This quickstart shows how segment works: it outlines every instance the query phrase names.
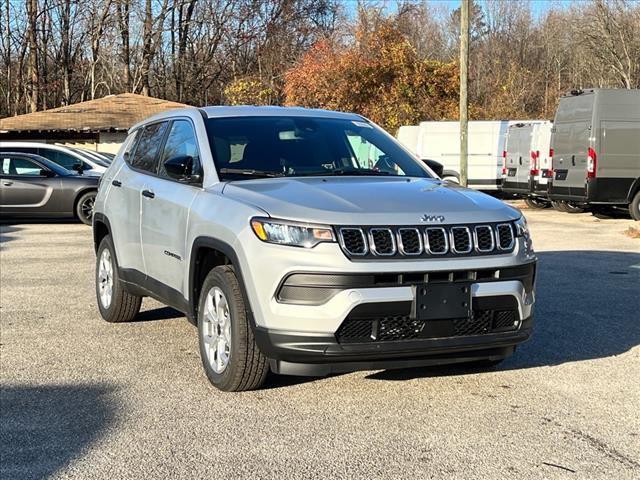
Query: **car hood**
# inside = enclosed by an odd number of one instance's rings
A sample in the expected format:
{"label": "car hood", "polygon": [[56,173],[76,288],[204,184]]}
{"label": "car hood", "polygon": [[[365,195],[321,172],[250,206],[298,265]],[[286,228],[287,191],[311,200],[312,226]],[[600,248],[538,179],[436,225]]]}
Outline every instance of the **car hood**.
{"label": "car hood", "polygon": [[339,225],[411,225],[433,223],[442,223],[446,224],[505,221],[519,218],[520,211],[488,195],[433,179],[394,177],[299,177],[235,181],[225,184],[223,194],[266,211],[272,217],[316,223]]}

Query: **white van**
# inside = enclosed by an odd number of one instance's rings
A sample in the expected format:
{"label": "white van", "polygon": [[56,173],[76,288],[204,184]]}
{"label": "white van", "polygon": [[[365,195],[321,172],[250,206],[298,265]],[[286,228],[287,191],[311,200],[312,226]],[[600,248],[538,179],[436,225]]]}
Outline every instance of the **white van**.
{"label": "white van", "polygon": [[552,127],[552,121],[520,123],[509,126],[507,134],[504,156],[504,164],[502,172],[502,190],[506,193],[516,195],[525,199],[527,205],[533,208],[544,208],[548,206],[547,194],[548,180],[552,175],[550,149],[550,143]]}
{"label": "white van", "polygon": [[[526,121],[470,121],[468,136],[468,183],[469,187],[481,190],[496,190],[501,183],[502,177],[503,159],[507,130],[510,125]],[[413,139],[413,130],[405,130],[401,128],[398,132],[398,140],[421,159],[435,160],[444,166],[443,178],[458,182],[460,177],[459,159],[460,129],[458,121],[427,121],[420,123],[419,130],[415,144],[410,143]],[[528,121],[532,123],[541,123],[538,121]]]}

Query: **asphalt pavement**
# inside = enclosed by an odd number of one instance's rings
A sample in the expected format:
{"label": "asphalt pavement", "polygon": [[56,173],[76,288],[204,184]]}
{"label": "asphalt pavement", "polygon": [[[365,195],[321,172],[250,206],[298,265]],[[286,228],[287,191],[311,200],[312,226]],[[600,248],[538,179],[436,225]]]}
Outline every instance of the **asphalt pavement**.
{"label": "asphalt pavement", "polygon": [[177,312],[145,298],[139,321],[116,325],[105,323],[98,314],[94,292],[94,255],[90,228],[75,223],[9,224],[0,225],[0,477],[4,479],[55,478],[276,478],[280,479],[321,478],[441,478],[640,479],[640,241],[623,233],[639,223],[623,219],[599,220],[589,214],[572,215],[558,212],[525,210],[540,259],[534,339],[519,348],[515,355],[493,370],[456,367],[361,372],[325,378],[273,377],[264,390],[234,394],[218,392],[208,383],[200,363],[195,329]]}

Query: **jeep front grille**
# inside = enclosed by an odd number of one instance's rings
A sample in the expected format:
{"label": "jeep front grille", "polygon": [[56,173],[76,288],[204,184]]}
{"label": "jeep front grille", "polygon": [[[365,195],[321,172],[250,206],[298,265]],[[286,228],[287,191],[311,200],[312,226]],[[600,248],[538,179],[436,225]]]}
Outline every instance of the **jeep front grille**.
{"label": "jeep front grille", "polygon": [[339,231],[339,237],[341,246],[346,253],[351,256],[359,256],[366,255],[368,250],[365,236],[362,229],[358,228],[341,228]]}
{"label": "jeep front grille", "polygon": [[386,227],[382,226],[356,227],[337,227],[339,243],[347,256],[367,259],[385,257],[389,258],[408,257],[467,256],[508,253],[515,248],[514,227],[509,223],[495,224],[463,225],[421,227],[415,226]]}
{"label": "jeep front grille", "polygon": [[513,227],[509,224],[501,224],[496,226],[497,232],[498,248],[501,250],[509,250],[513,248],[514,242]]}
{"label": "jeep front grille", "polygon": [[439,255],[446,254],[448,250],[447,234],[445,229],[440,227],[436,227],[432,228],[427,228],[426,230],[427,248],[428,252],[435,255]]}

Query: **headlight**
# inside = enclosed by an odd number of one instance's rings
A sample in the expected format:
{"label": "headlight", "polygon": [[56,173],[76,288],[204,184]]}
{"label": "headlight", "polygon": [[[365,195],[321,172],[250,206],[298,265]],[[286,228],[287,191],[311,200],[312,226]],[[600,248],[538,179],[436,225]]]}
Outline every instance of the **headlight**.
{"label": "headlight", "polygon": [[516,236],[521,237],[529,237],[529,230],[527,224],[526,218],[522,215],[519,219],[514,222],[516,232]]}
{"label": "headlight", "polygon": [[332,228],[327,226],[307,224],[268,218],[256,218],[251,219],[251,226],[253,231],[260,240],[271,243],[308,248],[313,248],[318,244],[324,242],[335,242],[335,237]]}

